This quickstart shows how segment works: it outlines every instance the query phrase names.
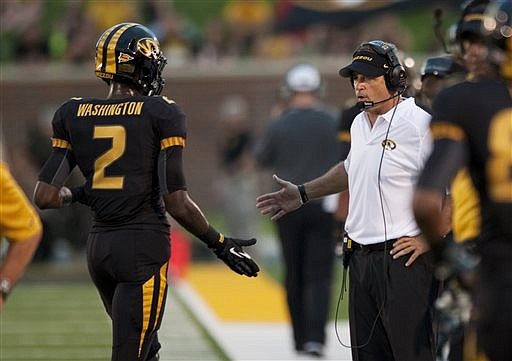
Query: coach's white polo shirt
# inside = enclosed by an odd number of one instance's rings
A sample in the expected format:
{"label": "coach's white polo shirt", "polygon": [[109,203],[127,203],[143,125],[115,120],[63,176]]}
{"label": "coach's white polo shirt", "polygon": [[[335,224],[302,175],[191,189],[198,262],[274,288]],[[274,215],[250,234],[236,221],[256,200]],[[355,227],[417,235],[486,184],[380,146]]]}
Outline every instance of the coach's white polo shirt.
{"label": "coach's white polo shirt", "polygon": [[[413,97],[399,102],[394,114],[394,108],[378,118],[372,128],[365,112],[360,113],[354,120],[350,130],[351,136],[351,150],[344,164],[348,174],[350,198],[348,215],[345,228],[351,239],[362,244],[371,244],[405,236],[413,236],[420,233],[412,211],[412,198],[417,179],[432,148],[432,141],[429,129],[430,115],[415,104]],[[383,144],[390,121],[391,124],[385,148]],[[379,177],[381,158],[382,164]]]}

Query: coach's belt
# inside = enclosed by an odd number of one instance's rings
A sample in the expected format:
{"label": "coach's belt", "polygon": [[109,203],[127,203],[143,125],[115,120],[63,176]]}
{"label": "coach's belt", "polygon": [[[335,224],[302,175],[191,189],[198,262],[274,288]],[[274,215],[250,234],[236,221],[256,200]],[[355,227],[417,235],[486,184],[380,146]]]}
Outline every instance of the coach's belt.
{"label": "coach's belt", "polygon": [[354,250],[362,250],[370,252],[387,250],[391,250],[393,247],[393,243],[397,241],[397,239],[391,239],[384,242],[377,243],[365,245],[356,242],[348,237],[347,236],[347,240],[349,240],[352,244],[353,251]]}

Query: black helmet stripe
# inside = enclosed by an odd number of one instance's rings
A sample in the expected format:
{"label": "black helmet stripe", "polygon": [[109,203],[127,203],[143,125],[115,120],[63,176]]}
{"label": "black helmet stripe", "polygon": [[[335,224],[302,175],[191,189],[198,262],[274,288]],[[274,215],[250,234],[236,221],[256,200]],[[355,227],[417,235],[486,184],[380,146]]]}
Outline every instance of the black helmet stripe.
{"label": "black helmet stripe", "polygon": [[115,50],[117,42],[124,31],[129,28],[138,24],[132,23],[123,23],[113,28],[106,36],[103,44],[99,44],[98,48],[101,49],[102,65],[101,72],[114,73],[116,72]]}

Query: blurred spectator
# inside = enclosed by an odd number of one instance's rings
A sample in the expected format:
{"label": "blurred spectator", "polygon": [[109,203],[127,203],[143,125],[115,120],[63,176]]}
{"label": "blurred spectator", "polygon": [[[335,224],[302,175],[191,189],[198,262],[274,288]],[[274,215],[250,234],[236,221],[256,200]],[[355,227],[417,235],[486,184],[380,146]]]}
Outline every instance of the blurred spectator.
{"label": "blurred spectator", "polygon": [[66,12],[61,22],[56,24],[52,33],[50,40],[50,48],[52,57],[73,63],[92,62],[95,55],[93,51],[96,37],[98,36],[97,31],[91,18],[87,16],[86,10],[87,6],[86,2],[82,0],[67,2]]}
{"label": "blurred spectator", "polygon": [[460,64],[454,56],[447,55],[427,58],[422,66],[421,73],[421,88],[416,97],[418,105],[423,106],[431,113],[433,98],[443,89],[463,80],[466,75],[466,70],[464,66]]}
{"label": "blurred spectator", "polygon": [[44,9],[44,2],[40,1],[3,1],[0,5],[0,20],[2,36],[1,47],[1,60],[14,59],[18,62],[24,62],[28,61],[35,62],[39,62],[46,59],[48,49],[46,41],[41,30],[41,19]]}
{"label": "blurred spectator", "polygon": [[186,17],[178,13],[172,3],[158,0],[152,0],[143,3],[142,8],[148,28],[153,31],[159,40],[164,53],[165,53],[170,66],[184,66],[196,54],[200,45],[201,34],[199,32]]}
{"label": "blurred spectator", "polygon": [[[294,346],[296,351],[309,357],[322,357],[325,340],[325,328],[328,316],[334,255],[334,239],[331,231],[333,218],[330,212],[326,210],[321,199],[306,204],[300,209],[277,221],[277,227],[285,268],[285,286],[293,330]],[[324,87],[318,69],[308,64],[298,64],[290,69],[285,76],[285,88],[289,97],[288,108],[283,111],[279,117],[270,123],[257,149],[257,160],[262,167],[270,168],[274,174],[300,184],[325,172],[339,161],[339,151],[336,139],[336,120],[333,114],[321,104],[319,97]]]}
{"label": "blurred spectator", "polygon": [[88,1],[86,11],[88,16],[94,24],[96,33],[97,35],[106,29],[119,23],[128,22],[141,22],[141,18],[140,3],[135,1],[126,1],[122,2],[115,0],[104,0],[100,1]]}
{"label": "blurred spectator", "polygon": [[223,11],[223,18],[228,25],[229,29],[230,40],[236,47],[239,56],[247,56],[252,54],[256,38],[266,31],[271,24],[273,14],[270,5],[264,1],[229,0],[226,5]]}
{"label": "blurred spectator", "polygon": [[253,135],[248,121],[249,115],[249,109],[247,100],[240,96],[233,95],[225,98],[221,103],[219,112],[221,137],[219,147],[221,163],[220,191],[223,213],[230,233],[235,237],[245,237],[251,234],[256,234],[255,223],[258,215],[254,206],[256,195],[255,161],[252,156]]}

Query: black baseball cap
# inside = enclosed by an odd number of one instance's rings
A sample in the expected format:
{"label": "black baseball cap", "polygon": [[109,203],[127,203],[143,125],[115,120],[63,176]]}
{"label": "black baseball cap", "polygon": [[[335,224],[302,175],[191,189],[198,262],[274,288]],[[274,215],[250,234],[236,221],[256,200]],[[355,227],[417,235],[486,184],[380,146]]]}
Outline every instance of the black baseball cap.
{"label": "black baseball cap", "polygon": [[389,65],[386,58],[374,51],[369,47],[365,48],[361,48],[355,51],[352,59],[352,63],[342,68],[338,73],[343,77],[352,77],[354,73],[365,75],[365,76],[376,77],[384,75],[388,69]]}
{"label": "black baseball cap", "polygon": [[427,76],[431,75],[436,77],[441,78],[448,76],[455,73],[464,73],[467,71],[463,66],[456,62],[452,56],[439,56],[437,57],[433,57],[427,58],[421,69],[421,78],[422,80]]}

